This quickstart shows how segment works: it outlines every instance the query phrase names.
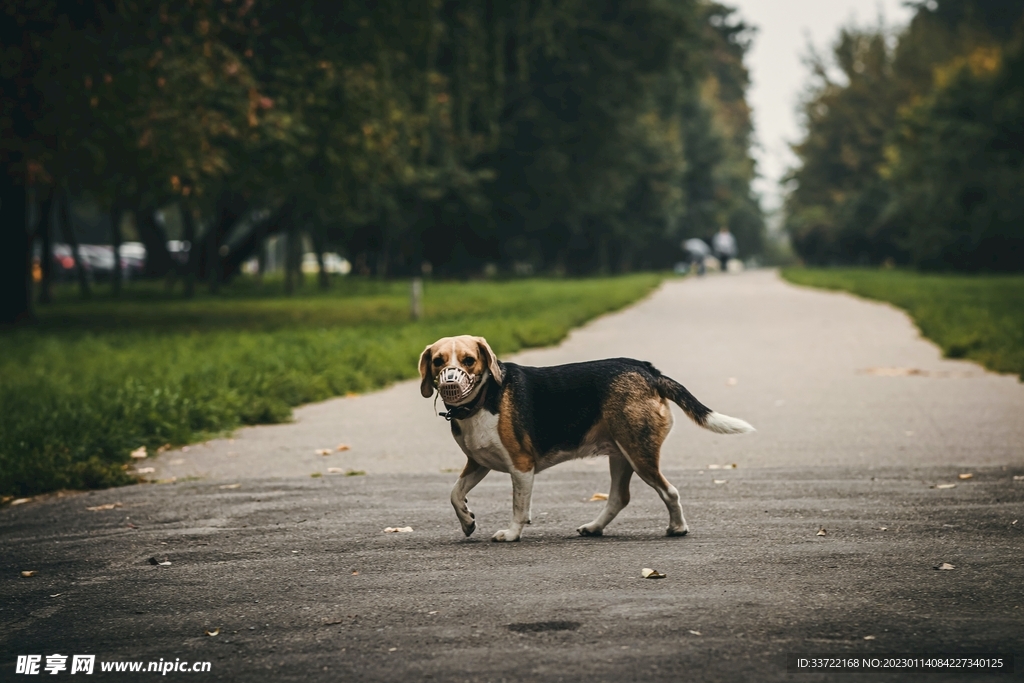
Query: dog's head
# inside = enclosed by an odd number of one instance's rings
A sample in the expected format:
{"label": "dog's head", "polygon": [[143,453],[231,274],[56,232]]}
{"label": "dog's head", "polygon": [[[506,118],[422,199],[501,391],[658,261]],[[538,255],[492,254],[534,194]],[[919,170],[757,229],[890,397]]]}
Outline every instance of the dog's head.
{"label": "dog's head", "polygon": [[448,405],[457,405],[474,399],[488,372],[500,385],[503,379],[502,370],[494,353],[483,337],[463,335],[439,339],[425,348],[419,360],[419,370],[421,377],[421,395],[430,399],[436,386]]}

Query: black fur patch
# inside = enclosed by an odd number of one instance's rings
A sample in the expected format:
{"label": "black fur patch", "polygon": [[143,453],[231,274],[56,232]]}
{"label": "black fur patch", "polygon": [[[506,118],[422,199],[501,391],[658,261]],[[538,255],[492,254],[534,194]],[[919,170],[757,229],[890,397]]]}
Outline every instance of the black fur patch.
{"label": "black fur patch", "polygon": [[697,423],[703,425],[711,410],[702,404],[679,383],[663,374],[648,362],[625,358],[618,358],[545,367],[522,366],[512,363],[502,363],[504,378],[500,391],[490,391],[485,406],[489,412],[497,413],[501,393],[511,392],[516,411],[511,423],[518,440],[528,434],[539,457],[553,452],[578,448],[588,432],[600,418],[602,407],[613,382],[623,374],[630,373],[645,378],[656,393],[675,402]]}

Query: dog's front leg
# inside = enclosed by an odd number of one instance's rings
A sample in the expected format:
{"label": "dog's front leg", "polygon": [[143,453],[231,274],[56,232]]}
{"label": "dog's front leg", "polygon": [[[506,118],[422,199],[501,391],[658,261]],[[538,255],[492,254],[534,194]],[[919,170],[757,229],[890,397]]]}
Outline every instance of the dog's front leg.
{"label": "dog's front leg", "polygon": [[513,489],[513,513],[512,522],[509,529],[498,531],[491,539],[497,542],[510,542],[519,540],[524,525],[530,521],[532,490],[534,475],[533,468],[526,472],[520,472],[513,468],[511,474]]}
{"label": "dog's front leg", "polygon": [[478,464],[473,459],[468,459],[467,463],[451,493],[451,501],[461,525],[464,534],[468,537],[476,530],[475,516],[468,507],[467,495],[486,475],[491,470]]}

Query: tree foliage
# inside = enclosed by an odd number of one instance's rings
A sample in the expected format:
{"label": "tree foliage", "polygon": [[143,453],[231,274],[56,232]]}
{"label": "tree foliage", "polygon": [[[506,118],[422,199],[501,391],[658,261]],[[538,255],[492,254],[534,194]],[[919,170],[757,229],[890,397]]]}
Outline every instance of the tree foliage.
{"label": "tree foliage", "polygon": [[811,263],[879,263],[889,260],[931,269],[990,270],[1024,270],[1024,158],[1022,132],[1024,128],[1024,10],[1019,3],[1000,0],[941,0],[919,4],[912,22],[895,36],[884,28],[843,30],[833,47],[831,61],[815,55],[810,61],[815,78],[803,106],[806,135],[794,148],[801,164],[790,174],[786,224],[798,253]]}
{"label": "tree foliage", "polygon": [[[0,87],[0,154],[7,188],[32,186],[40,198],[56,193],[89,199],[112,211],[130,210],[153,258],[153,274],[173,267],[153,210],[177,204],[193,246],[182,274],[216,283],[231,277],[269,234],[310,235],[320,252],[329,247],[344,252],[362,271],[383,275],[419,272],[424,261],[451,275],[476,271],[485,263],[578,273],[666,266],[678,257],[682,237],[709,236],[723,222],[733,226],[744,254],[759,251],[762,225],[758,199],[751,194],[750,115],[745,96],[748,80],[743,60],[752,32],[728,7],[706,0],[437,0],[362,2],[311,0],[3,0],[5,28]],[[9,205],[0,219],[10,226]]]}

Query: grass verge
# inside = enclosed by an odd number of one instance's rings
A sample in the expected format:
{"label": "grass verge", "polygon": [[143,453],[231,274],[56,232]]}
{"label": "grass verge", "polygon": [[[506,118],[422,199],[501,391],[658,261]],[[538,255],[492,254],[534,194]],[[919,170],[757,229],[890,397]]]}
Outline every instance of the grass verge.
{"label": "grass verge", "polygon": [[934,274],[925,274],[895,270],[787,268],[782,271],[783,277],[792,283],[834,290],[844,290],[867,298],[889,302],[907,311],[925,336],[938,344],[947,357],[974,360],[994,371],[1017,374],[1024,380],[1024,275],[993,275],[989,276]]}
{"label": "grass verge", "polygon": [[125,471],[132,448],[185,444],[243,425],[288,421],[293,406],[351,392],[363,392],[417,375],[416,361],[425,345],[442,336],[467,333],[485,336],[498,354],[559,342],[569,330],[597,316],[632,303],[654,289],[661,277],[647,274],[617,278],[426,284],[424,321],[409,322],[408,282],[340,281],[328,292],[310,291],[288,299],[276,295],[273,284],[257,290],[244,282],[218,296],[185,301],[162,295],[158,287],[139,286],[124,299],[81,302],[65,295],[41,312],[38,326],[0,333],[0,494],[26,495],[64,488],[86,488],[125,484],[135,480]]}

